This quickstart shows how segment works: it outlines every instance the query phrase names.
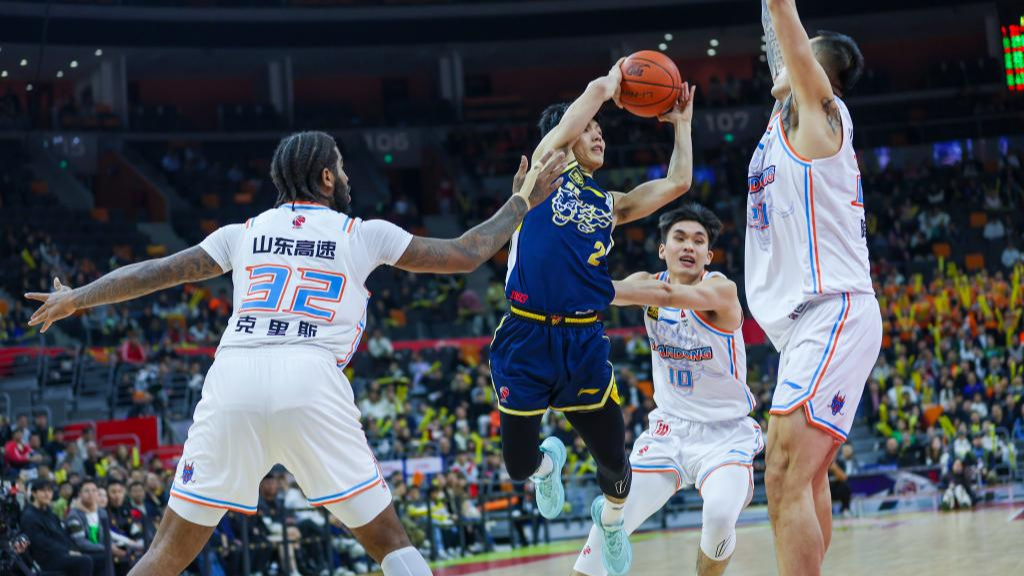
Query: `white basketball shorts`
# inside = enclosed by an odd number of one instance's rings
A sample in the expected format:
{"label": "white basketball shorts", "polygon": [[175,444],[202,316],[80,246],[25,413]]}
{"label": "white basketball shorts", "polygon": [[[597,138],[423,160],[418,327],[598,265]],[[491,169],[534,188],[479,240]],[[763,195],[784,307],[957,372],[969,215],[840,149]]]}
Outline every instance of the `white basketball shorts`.
{"label": "white basketball shorts", "polygon": [[227,509],[250,515],[257,511],[259,483],[277,462],[285,466],[294,476],[312,506],[327,506],[348,527],[364,526],[391,504],[391,493],[364,436],[351,387],[331,352],[314,346],[281,346],[245,349],[231,348],[219,350],[205,381],[201,400],[197,407],[171,491],[170,508],[187,520],[208,526],[216,525]]}
{"label": "white basketball shorts", "polygon": [[786,345],[781,352],[777,383],[770,412],[774,414],[788,414],[802,407],[809,424],[833,436],[837,442],[844,442],[850,430],[867,380],[880,352],[882,339],[882,323],[879,305],[873,294],[844,293],[813,301],[804,309],[793,325]]}
{"label": "white basketball shorts", "polygon": [[760,426],[752,418],[746,417],[726,421],[705,423],[683,420],[657,409],[649,415],[649,428],[640,435],[635,442],[630,460],[633,473],[666,473],[675,475],[677,490],[687,486],[695,486],[699,491],[707,478],[716,470],[724,466],[741,466],[751,470],[750,498],[753,493],[752,462],[765,446]]}

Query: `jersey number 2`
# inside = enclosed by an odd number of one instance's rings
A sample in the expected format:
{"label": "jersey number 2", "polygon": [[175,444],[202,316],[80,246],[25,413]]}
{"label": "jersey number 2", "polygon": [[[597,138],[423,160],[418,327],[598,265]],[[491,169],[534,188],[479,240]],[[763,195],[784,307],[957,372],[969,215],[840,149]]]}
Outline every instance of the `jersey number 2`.
{"label": "jersey number 2", "polygon": [[[301,280],[306,281],[295,286],[289,306],[284,311],[330,322],[334,317],[336,309],[318,306],[313,302],[330,303],[341,302],[347,278],[342,274],[306,268],[298,268]],[[248,312],[259,311],[280,312],[285,295],[288,290],[293,270],[288,266],[271,264],[248,266],[250,284],[239,310]]]}
{"label": "jersey number 2", "polygon": [[599,259],[603,257],[607,254],[607,250],[604,244],[600,241],[596,241],[594,245],[595,252],[591,254],[587,260],[590,265],[599,267],[600,263]]}

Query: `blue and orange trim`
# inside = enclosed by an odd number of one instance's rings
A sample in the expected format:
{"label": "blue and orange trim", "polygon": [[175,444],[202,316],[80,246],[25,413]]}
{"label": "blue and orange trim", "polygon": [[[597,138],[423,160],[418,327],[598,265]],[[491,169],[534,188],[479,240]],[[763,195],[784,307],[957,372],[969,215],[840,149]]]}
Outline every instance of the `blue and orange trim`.
{"label": "blue and orange trim", "polygon": [[176,484],[172,486],[171,495],[191,503],[213,508],[222,509],[248,515],[253,515],[257,513],[257,505],[249,506],[242,504],[229,501],[210,498],[191,492],[184,490]]}

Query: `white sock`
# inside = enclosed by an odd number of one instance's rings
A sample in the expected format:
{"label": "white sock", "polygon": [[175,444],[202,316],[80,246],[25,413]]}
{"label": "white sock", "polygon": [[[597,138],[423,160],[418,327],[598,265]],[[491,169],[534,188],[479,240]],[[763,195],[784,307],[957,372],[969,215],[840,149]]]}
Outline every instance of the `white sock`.
{"label": "white sock", "polygon": [[601,523],[606,527],[615,525],[622,521],[625,503],[613,503],[606,499],[605,504],[602,510]]}
{"label": "white sock", "polygon": [[551,457],[546,453],[542,453],[542,460],[538,469],[534,472],[533,477],[538,478],[542,478],[546,477],[552,473],[554,469],[554,463]]}
{"label": "white sock", "polygon": [[381,568],[385,576],[431,576],[432,573],[427,563],[420,552],[415,548],[411,546],[392,551],[386,555],[381,563]]}

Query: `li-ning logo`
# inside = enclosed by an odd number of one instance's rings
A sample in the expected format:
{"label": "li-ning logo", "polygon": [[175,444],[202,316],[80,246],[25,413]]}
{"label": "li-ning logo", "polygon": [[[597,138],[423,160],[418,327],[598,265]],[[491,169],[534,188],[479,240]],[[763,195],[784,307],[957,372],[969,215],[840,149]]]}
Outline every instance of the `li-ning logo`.
{"label": "li-ning logo", "polygon": [[182,472],[182,484],[186,485],[193,481],[194,473],[194,461],[191,463],[186,462],[183,467]]}
{"label": "li-ning logo", "polygon": [[292,220],[293,229],[298,229],[302,227],[306,220],[303,215],[298,215]]}
{"label": "li-ning logo", "polygon": [[835,416],[841,414],[846,402],[846,397],[837,392],[834,396],[831,401],[830,407],[832,415]]}
{"label": "li-ning logo", "polygon": [[670,427],[665,421],[659,420],[655,425],[653,436],[667,436],[670,431]]}
{"label": "li-ning logo", "polygon": [[649,450],[650,446],[648,445],[643,447],[638,451],[638,456],[644,456],[647,451]]}
{"label": "li-ning logo", "polygon": [[510,395],[510,391],[508,387],[502,386],[499,391],[500,402],[505,403]]}
{"label": "li-ning logo", "polygon": [[586,546],[583,551],[583,556],[586,557],[590,555],[592,551],[592,550],[590,546]]}
{"label": "li-ning logo", "polygon": [[615,489],[617,494],[623,494],[628,490],[630,483],[632,471],[631,468],[627,468],[626,472],[626,476],[621,480],[615,483]]}
{"label": "li-ning logo", "polygon": [[762,190],[775,181],[775,177],[776,167],[773,165],[762,171],[760,175],[757,175],[748,177],[748,193],[753,194]]}
{"label": "li-ning logo", "polygon": [[798,305],[789,315],[789,319],[794,320],[798,319],[806,309],[810,303],[805,302]]}

